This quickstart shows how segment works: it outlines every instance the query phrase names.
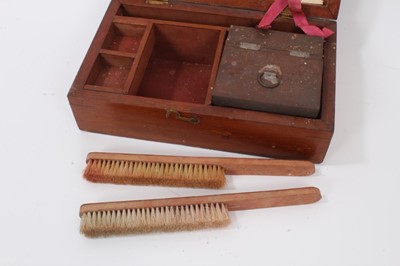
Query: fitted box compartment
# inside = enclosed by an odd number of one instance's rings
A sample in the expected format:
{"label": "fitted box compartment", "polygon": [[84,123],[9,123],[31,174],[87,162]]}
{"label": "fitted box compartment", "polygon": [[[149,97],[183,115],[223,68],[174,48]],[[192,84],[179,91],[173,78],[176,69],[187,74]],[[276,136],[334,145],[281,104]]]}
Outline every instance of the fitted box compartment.
{"label": "fitted box compartment", "polygon": [[160,22],[155,22],[152,31],[154,45],[142,80],[138,90],[137,95],[146,97],[201,104],[205,103],[210,88],[210,84],[214,82],[212,73],[217,71],[217,65],[214,61],[220,57],[222,42],[225,32],[225,30],[212,27],[198,26],[180,23],[168,24]]}
{"label": "fitted box compartment", "polygon": [[85,88],[89,89],[119,92],[122,91],[126,83],[127,79],[129,73],[133,63],[133,59],[128,57],[114,56],[116,55],[99,54],[96,60],[87,80]]}
{"label": "fitted box compartment", "polygon": [[131,53],[133,57],[137,52],[139,48],[140,43],[142,39],[146,28],[146,24],[140,24],[136,23],[132,24],[113,23],[105,40],[103,46],[104,49],[114,50],[129,53]]}
{"label": "fitted box compartment", "polygon": [[[321,102],[320,112],[316,118],[308,118],[215,106],[211,104],[211,96],[223,46],[225,33],[231,25],[255,27],[272,1],[266,1],[267,5],[258,6],[258,1],[247,1],[241,2],[230,0],[218,1],[218,6],[208,1],[175,1],[165,5],[154,5],[141,0],[113,0],[94,39],[68,95],[72,110],[80,129],[88,131],[151,140],[278,158],[303,159],[319,162],[323,161],[333,134],[334,124],[336,41],[336,35],[329,37],[324,44],[324,71],[322,79]],[[104,51],[109,54],[132,58],[133,62],[122,91],[106,91],[87,89],[87,81],[100,53]],[[144,24],[145,28],[135,54],[105,45],[106,39],[113,27],[117,24]],[[191,37],[178,39],[178,32],[185,32],[191,36],[187,27],[201,29],[211,48],[206,48],[202,45],[204,59],[199,59],[199,55],[183,56],[179,54],[188,47],[192,49]],[[333,18],[337,17],[338,1],[325,1],[324,5],[303,5],[307,15]],[[272,25],[274,30],[299,33],[291,18],[283,17],[276,20]],[[336,30],[336,21],[309,18],[310,23]],[[185,87],[185,83],[193,78],[201,80],[194,85]],[[162,32],[175,35],[169,40]],[[191,45],[182,45],[185,41]],[[196,4],[188,2],[201,2]]]}

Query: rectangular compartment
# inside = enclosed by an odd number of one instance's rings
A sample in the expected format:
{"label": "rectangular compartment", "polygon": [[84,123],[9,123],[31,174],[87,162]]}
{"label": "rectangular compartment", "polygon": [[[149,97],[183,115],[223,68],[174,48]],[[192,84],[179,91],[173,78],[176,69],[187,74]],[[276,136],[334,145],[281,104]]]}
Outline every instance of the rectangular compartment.
{"label": "rectangular compartment", "polygon": [[133,63],[133,58],[119,56],[108,54],[99,54],[90,73],[86,82],[85,88],[88,89],[105,91],[112,92],[123,92],[127,79],[129,73]]}
{"label": "rectangular compartment", "polygon": [[146,28],[146,25],[137,24],[133,24],[113,23],[113,24],[105,40],[103,45],[103,49],[106,49],[119,51],[133,54],[134,55],[136,54],[139,48],[144,32]]}
{"label": "rectangular compartment", "polygon": [[138,88],[137,95],[147,97],[183,102],[205,104],[207,96],[217,68],[216,57],[218,61],[220,55],[223,37],[224,31],[211,28],[191,26],[184,24],[164,24],[157,22],[153,24],[151,36],[152,40],[147,44],[152,46],[152,51],[148,58],[141,58],[141,60],[147,60],[147,64],[142,65],[146,68],[144,72],[143,78]]}

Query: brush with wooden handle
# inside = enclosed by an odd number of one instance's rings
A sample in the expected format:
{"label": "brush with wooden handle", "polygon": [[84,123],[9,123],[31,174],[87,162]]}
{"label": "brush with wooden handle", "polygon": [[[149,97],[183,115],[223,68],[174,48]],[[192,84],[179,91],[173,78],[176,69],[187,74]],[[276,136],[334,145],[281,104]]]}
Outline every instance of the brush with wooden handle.
{"label": "brush with wooden handle", "polygon": [[283,206],[306,204],[313,203],[319,201],[321,197],[319,189],[314,187],[305,187],[305,188],[242,193],[187,197],[144,200],[116,202],[96,203],[82,205],[80,209],[81,225],[80,232],[87,236],[91,237],[163,231],[183,231],[227,226],[230,221],[228,211],[235,211]]}
{"label": "brush with wooden handle", "polygon": [[107,153],[89,153],[87,157],[87,165],[83,176],[88,180],[94,182],[121,184],[144,185],[153,185],[183,187],[212,188],[221,188],[226,184],[225,174],[234,175],[262,175],[285,176],[305,176],[313,174],[315,170],[314,164],[307,161],[283,160],[251,158],[195,157],[150,155]]}

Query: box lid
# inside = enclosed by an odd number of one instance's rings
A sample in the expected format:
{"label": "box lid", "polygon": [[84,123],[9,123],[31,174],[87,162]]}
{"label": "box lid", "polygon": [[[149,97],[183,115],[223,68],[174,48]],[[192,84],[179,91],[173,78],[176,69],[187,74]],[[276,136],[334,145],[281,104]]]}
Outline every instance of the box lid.
{"label": "box lid", "polygon": [[[309,17],[316,17],[328,19],[336,19],[338,15],[340,3],[340,0],[302,0],[303,8],[304,13]],[[275,0],[245,0],[247,1],[239,0],[181,0],[179,1],[183,2],[205,4],[218,6],[231,7],[245,9],[262,11],[266,11],[272,4]]]}

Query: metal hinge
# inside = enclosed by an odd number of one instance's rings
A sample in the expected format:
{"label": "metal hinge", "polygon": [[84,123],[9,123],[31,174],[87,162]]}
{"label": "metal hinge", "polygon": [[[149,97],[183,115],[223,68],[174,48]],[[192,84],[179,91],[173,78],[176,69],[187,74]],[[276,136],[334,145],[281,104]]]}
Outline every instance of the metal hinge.
{"label": "metal hinge", "polygon": [[169,0],[146,0],[146,3],[149,4],[160,5],[169,4]]}

